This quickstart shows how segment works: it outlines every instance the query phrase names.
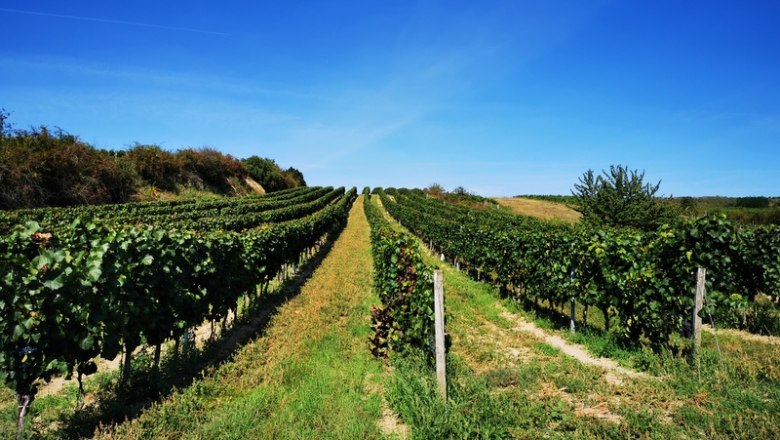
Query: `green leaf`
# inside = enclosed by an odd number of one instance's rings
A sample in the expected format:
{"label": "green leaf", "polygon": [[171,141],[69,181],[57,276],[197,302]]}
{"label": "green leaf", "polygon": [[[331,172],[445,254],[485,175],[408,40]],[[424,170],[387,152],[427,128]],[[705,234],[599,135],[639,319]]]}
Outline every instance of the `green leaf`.
{"label": "green leaf", "polygon": [[26,236],[30,236],[36,232],[40,231],[40,226],[38,222],[32,221],[26,222],[23,230],[23,234]]}
{"label": "green leaf", "polygon": [[80,341],[79,346],[82,350],[87,350],[91,349],[94,345],[94,341],[93,336],[89,335]]}
{"label": "green leaf", "polygon": [[51,290],[57,290],[63,287],[64,283],[63,278],[64,278],[64,274],[60,274],[59,276],[52,280],[48,280],[42,284],[47,288]]}
{"label": "green leaf", "polygon": [[98,266],[96,266],[91,268],[88,272],[89,278],[93,281],[98,281],[102,274],[102,269]]}
{"label": "green leaf", "polygon": [[25,332],[25,328],[18,324],[16,325],[15,325],[12,337],[12,339],[19,339]]}

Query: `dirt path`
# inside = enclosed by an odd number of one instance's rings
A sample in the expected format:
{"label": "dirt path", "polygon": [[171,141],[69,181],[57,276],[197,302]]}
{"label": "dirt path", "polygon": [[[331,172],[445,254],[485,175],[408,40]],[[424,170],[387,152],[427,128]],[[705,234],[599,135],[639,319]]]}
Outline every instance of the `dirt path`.
{"label": "dirt path", "polygon": [[605,379],[610,383],[614,385],[623,385],[623,378],[642,378],[647,379],[652,377],[645,373],[622,367],[613,360],[602,357],[594,357],[581,345],[568,342],[558,335],[548,333],[523,317],[505,310],[499,315],[503,318],[517,325],[510,330],[524,332],[530,334],[547,344],[559,350],[566,355],[571,357],[584,364],[596,367],[604,370],[606,374]]}

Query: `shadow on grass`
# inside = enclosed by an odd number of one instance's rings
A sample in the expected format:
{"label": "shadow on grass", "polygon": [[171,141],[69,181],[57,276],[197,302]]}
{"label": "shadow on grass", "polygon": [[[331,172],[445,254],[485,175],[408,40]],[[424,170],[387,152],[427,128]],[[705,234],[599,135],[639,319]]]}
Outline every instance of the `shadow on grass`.
{"label": "shadow on grass", "polygon": [[151,354],[144,352],[135,357],[132,377],[123,388],[117,386],[118,374],[114,374],[109,381],[101,386],[94,397],[94,403],[79,411],[64,415],[57,424],[40,433],[33,433],[31,438],[92,438],[96,429],[135,419],[147,408],[173,394],[176,390],[188,387],[199,378],[213,373],[219,365],[228,360],[245,345],[265,333],[271,320],[281,306],[299,294],[302,287],[329,253],[342,230],[330,234],[329,239],[309,261],[300,267],[297,273],[273,292],[259,297],[217,338],[209,339],[201,349],[192,348],[188,353],[168,353],[162,358],[159,371],[153,370]]}
{"label": "shadow on grass", "polygon": [[[521,305],[523,309],[532,312],[538,318],[546,320],[551,324],[553,329],[559,330],[564,329],[569,329],[570,325],[570,315],[565,311],[561,310],[550,304],[538,303],[525,298],[515,299]],[[575,322],[577,331],[597,336],[607,336],[608,334],[603,327],[596,326],[591,323],[584,323],[580,320]],[[589,313],[597,312],[595,308],[590,308]],[[569,307],[564,305],[563,310]]]}

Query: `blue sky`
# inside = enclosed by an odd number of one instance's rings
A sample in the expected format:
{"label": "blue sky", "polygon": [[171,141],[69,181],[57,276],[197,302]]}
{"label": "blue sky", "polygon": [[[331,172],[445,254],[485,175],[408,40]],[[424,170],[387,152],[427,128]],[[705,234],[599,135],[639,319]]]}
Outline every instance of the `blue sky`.
{"label": "blue sky", "polygon": [[238,157],[264,156],[301,170],[312,185],[421,187],[437,181],[450,190],[457,185],[484,195],[567,193],[586,169],[601,170],[618,163],[645,170],[649,180],[662,180],[661,191],[667,195],[780,195],[780,3],[775,1],[685,2],[661,1],[405,1],[257,2],[186,2],[26,1],[4,0],[0,5],[0,106],[11,113],[11,121],[17,129],[41,124],[60,127],[101,148],[124,148],[136,142],[172,148],[211,146]]}

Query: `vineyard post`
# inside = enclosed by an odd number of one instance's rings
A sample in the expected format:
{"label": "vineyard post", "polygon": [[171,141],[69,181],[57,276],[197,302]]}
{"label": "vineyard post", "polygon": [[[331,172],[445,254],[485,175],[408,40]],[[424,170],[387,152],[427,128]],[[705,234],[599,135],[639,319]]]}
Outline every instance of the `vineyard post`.
{"label": "vineyard post", "polygon": [[435,334],[436,356],[436,372],[439,389],[445,401],[447,400],[446,365],[444,314],[444,300],[443,275],[441,270],[434,270],[434,314]]}
{"label": "vineyard post", "polygon": [[571,297],[570,306],[570,331],[572,334],[576,333],[575,326],[575,317],[576,301],[574,296]]}
{"label": "vineyard post", "polygon": [[695,295],[695,304],[693,314],[693,357],[698,370],[700,365],[699,354],[701,343],[701,336],[702,320],[699,314],[703,307],[703,300],[705,288],[706,274],[706,269],[700,266],[697,271],[697,279]]}
{"label": "vineyard post", "polygon": [[[576,300],[574,294],[572,294],[570,304],[570,331],[573,335],[576,332],[575,327],[575,320]],[[574,280],[574,269],[572,268],[569,275],[570,276],[570,280],[573,286]]]}
{"label": "vineyard post", "polygon": [[24,437],[24,419],[34,398],[34,395],[28,394],[23,395],[19,394],[17,397],[18,406],[17,413],[17,440],[22,440]]}
{"label": "vineyard post", "polygon": [[181,340],[182,350],[183,354],[184,354],[188,353],[189,347],[189,328],[186,328],[184,332],[181,336]]}

